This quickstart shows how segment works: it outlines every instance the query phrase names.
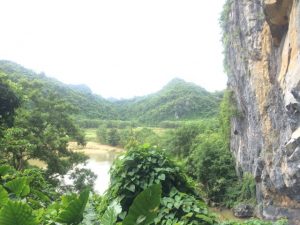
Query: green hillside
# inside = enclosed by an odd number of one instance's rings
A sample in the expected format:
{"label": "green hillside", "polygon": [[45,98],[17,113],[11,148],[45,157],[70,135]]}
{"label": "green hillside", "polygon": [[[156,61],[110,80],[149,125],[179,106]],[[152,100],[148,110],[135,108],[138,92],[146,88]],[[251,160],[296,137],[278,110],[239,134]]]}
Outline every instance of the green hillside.
{"label": "green hillside", "polygon": [[160,91],[154,94],[129,100],[123,100],[116,103],[118,106],[121,118],[129,120],[136,119],[143,122],[157,122],[167,120],[181,120],[190,119],[207,118],[215,116],[218,112],[219,104],[223,94],[221,92],[211,93],[200,87],[192,83],[189,83],[177,78],[170,82]]}
{"label": "green hillside", "polygon": [[46,99],[50,95],[56,95],[56,98],[63,100],[71,105],[74,109],[74,114],[80,117],[95,119],[115,119],[118,117],[115,108],[112,103],[97,95],[94,95],[88,87],[84,85],[67,85],[60,82],[55,79],[47,77],[43,74],[38,74],[31,70],[25,68],[15,63],[7,61],[0,61],[0,72],[6,74],[11,81],[17,84],[21,87],[21,95],[28,95],[30,91],[35,91],[39,94],[43,94]]}
{"label": "green hillside", "polygon": [[60,99],[70,104],[74,109],[73,113],[76,117],[91,120],[95,119],[102,120],[133,120],[148,123],[156,123],[167,120],[180,120],[206,118],[215,116],[218,111],[219,105],[223,92],[211,93],[200,87],[192,83],[186,82],[180,79],[175,79],[170,82],[159,92],[149,95],[128,100],[107,100],[97,95],[93,94],[89,87],[85,85],[68,85],[49,77],[42,73],[38,74],[15,63],[8,61],[0,61],[0,71],[8,76],[8,79],[20,86],[21,95],[25,96],[34,91],[38,94],[47,98],[51,95],[55,95],[57,99]]}

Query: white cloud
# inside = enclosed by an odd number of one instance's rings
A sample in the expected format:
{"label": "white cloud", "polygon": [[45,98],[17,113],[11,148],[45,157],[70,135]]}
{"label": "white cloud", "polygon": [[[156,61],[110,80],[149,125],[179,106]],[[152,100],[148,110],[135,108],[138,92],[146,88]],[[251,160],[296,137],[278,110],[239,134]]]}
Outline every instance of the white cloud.
{"label": "white cloud", "polygon": [[226,76],[223,72],[222,61],[222,47],[220,41],[220,31],[218,23],[218,19],[224,0],[215,1],[183,0],[62,0],[0,0],[0,25],[1,29],[0,44],[0,58],[12,60],[37,71],[43,71],[47,74],[55,77],[64,82],[71,83],[85,83],[91,87],[93,91],[107,97],[128,97],[150,93],[157,90],[174,77],[180,77],[188,81],[192,81],[210,90],[219,90],[225,88]]}

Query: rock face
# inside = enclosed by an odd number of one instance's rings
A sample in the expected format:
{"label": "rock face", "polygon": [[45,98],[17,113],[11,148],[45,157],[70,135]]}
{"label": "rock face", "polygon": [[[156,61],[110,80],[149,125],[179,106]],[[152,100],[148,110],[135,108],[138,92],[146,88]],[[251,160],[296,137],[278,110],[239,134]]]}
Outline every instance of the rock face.
{"label": "rock face", "polygon": [[251,205],[247,204],[242,204],[244,203],[240,204],[235,207],[234,206],[233,212],[234,210],[234,216],[240,218],[248,218],[253,217],[254,209]]}
{"label": "rock face", "polygon": [[228,86],[233,92],[239,114],[232,119],[231,148],[236,158],[236,167],[239,172],[251,172],[255,177],[257,184],[257,197],[259,204],[259,215],[265,218],[272,219],[285,216],[291,219],[290,224],[300,224],[300,0],[228,0],[224,8],[223,18],[225,53],[225,64],[229,77]]}

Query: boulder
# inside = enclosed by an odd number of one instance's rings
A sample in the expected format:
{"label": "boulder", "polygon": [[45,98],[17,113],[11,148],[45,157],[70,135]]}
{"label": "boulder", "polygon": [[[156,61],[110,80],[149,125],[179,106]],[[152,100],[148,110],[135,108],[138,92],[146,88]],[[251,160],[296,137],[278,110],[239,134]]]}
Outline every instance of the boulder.
{"label": "boulder", "polygon": [[238,205],[234,207],[233,212],[234,212],[234,216],[240,218],[248,218],[253,217],[254,213],[254,207],[252,205],[244,203],[242,203],[238,204]]}

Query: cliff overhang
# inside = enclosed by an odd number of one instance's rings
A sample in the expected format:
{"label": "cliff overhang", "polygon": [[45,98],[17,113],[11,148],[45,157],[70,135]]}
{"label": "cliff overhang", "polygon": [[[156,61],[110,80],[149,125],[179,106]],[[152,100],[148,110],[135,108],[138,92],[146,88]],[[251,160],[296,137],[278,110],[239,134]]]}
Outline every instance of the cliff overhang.
{"label": "cliff overhang", "polygon": [[293,2],[293,0],[265,0],[264,3],[264,12],[266,17],[266,21],[267,21],[270,27],[271,33],[274,40],[274,44],[278,47],[282,39],[288,28],[290,14]]}

